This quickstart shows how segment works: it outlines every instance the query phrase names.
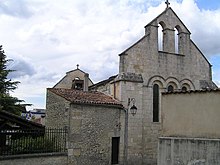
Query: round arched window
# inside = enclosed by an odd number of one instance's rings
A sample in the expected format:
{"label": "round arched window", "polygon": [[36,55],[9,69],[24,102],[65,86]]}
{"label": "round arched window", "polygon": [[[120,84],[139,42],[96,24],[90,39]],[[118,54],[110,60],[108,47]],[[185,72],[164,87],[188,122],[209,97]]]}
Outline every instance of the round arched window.
{"label": "round arched window", "polygon": [[173,92],[174,91],[174,87],[171,85],[169,85],[167,89],[168,92]]}

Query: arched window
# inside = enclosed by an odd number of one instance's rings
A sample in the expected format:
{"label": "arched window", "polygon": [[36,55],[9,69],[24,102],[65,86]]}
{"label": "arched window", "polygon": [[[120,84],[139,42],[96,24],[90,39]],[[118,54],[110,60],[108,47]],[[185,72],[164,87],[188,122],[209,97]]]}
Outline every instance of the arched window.
{"label": "arched window", "polygon": [[174,87],[171,85],[169,85],[167,89],[168,92],[173,92],[174,91]]}
{"label": "arched window", "polygon": [[153,87],[153,122],[159,122],[159,85],[158,84],[154,84]]}
{"label": "arched window", "polygon": [[185,92],[191,90],[192,89],[188,83],[183,83],[181,89],[181,91]]}
{"label": "arched window", "polygon": [[185,86],[183,86],[182,89],[183,92],[186,92],[187,91],[187,87]]}

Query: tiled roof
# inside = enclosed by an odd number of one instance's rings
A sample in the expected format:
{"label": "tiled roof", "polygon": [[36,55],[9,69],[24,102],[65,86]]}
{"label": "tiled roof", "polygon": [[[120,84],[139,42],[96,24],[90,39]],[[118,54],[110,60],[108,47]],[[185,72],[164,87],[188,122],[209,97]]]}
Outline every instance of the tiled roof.
{"label": "tiled roof", "polygon": [[48,90],[60,96],[73,103],[90,104],[100,104],[109,105],[113,105],[121,107],[123,107],[121,103],[115,99],[110,96],[106,95],[103,93],[95,91],[84,91],[72,89],[54,88],[49,88]]}
{"label": "tiled roof", "polygon": [[217,89],[207,89],[195,90],[181,91],[166,92],[163,92],[161,93],[165,95],[166,94],[185,94],[194,93],[198,93],[213,92],[220,92],[220,88],[215,88]]}

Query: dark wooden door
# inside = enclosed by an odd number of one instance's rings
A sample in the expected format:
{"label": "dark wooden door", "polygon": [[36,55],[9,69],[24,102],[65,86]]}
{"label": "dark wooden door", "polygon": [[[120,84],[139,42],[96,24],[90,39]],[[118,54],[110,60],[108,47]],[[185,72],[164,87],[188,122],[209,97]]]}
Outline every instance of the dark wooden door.
{"label": "dark wooden door", "polygon": [[118,164],[119,150],[120,137],[112,137],[112,158],[111,163],[114,164]]}

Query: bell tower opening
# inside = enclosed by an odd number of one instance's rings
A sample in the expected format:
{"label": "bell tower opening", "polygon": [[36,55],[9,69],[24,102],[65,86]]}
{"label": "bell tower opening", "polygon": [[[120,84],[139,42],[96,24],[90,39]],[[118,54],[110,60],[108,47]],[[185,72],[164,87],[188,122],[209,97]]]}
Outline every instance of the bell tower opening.
{"label": "bell tower opening", "polygon": [[179,44],[178,31],[176,28],[174,28],[175,32],[175,53],[178,54],[179,52]]}
{"label": "bell tower opening", "polygon": [[84,82],[82,79],[81,81],[79,77],[76,77],[72,82],[72,89],[83,90],[83,86]]}
{"label": "bell tower opening", "polygon": [[164,30],[166,26],[164,22],[160,22],[158,25],[158,51],[164,51]]}
{"label": "bell tower opening", "polygon": [[163,29],[162,27],[159,23],[158,28],[158,51],[163,51],[163,31],[162,33]]}

